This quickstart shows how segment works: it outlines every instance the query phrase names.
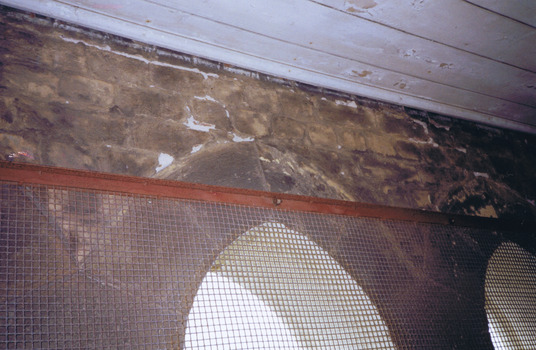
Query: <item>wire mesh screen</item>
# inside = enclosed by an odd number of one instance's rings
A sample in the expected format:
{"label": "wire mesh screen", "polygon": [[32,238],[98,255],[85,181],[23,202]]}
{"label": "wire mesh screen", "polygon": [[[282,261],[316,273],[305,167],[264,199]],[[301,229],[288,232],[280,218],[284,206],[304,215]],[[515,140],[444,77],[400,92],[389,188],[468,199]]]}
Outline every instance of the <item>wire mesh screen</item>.
{"label": "wire mesh screen", "polygon": [[[510,249],[511,244],[499,233],[455,227],[257,208],[234,205],[38,185],[26,186],[5,182],[1,186],[0,261],[0,347],[16,349],[52,348],[57,349],[475,349],[536,349],[535,300],[534,285],[536,270],[535,258],[521,247]],[[519,278],[508,278],[509,288],[503,288],[505,272],[513,269]]]}
{"label": "wire mesh screen", "polygon": [[486,296],[486,309],[493,343],[496,349],[530,349],[535,348],[536,312],[536,268],[536,258],[511,241],[502,244],[496,249],[488,263],[485,288]]}

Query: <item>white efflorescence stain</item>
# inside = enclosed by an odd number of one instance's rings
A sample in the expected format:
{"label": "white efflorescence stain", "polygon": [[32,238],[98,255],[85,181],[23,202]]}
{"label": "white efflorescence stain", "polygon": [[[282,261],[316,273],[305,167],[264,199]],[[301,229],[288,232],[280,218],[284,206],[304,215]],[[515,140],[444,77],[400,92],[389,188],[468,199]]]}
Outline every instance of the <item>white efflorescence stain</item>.
{"label": "white efflorescence stain", "polygon": [[159,166],[155,168],[155,170],[157,173],[159,172],[170,165],[171,165],[174,159],[171,155],[163,153],[160,153],[159,158],[158,156]]}
{"label": "white efflorescence stain", "polygon": [[183,123],[188,129],[204,132],[208,132],[215,129],[215,126],[216,125],[198,121],[192,116],[190,116],[187,120],[187,121]]}
{"label": "white efflorescence stain", "polygon": [[204,146],[201,144],[197,145],[196,145],[192,147],[191,154],[193,154],[199,151]]}
{"label": "white efflorescence stain", "polygon": [[345,101],[337,100],[335,101],[336,105],[342,105],[353,108],[357,108],[357,105],[355,101]]}
{"label": "white efflorescence stain", "polygon": [[219,102],[215,99],[212,97],[208,95],[204,95],[206,96],[194,96],[194,98],[198,100],[209,101],[217,103],[221,103]]}
{"label": "white efflorescence stain", "polygon": [[176,65],[166,63],[153,60],[149,60],[141,56],[113,50],[109,45],[101,46],[88,43],[82,40],[64,37],[62,35],[61,39],[64,41],[76,44],[81,43],[86,46],[95,48],[99,50],[110,52],[110,53],[137,60],[148,64],[170,68],[195,73],[202,75],[204,79],[213,78],[218,78],[219,75],[212,73],[208,73],[198,70],[200,69]]}
{"label": "white efflorescence stain", "polygon": [[475,172],[474,171],[474,176],[477,177],[489,178],[489,175],[487,173]]}
{"label": "white efflorescence stain", "polygon": [[232,140],[235,142],[251,142],[255,140],[254,137],[241,137],[233,133],[232,132],[233,138]]}
{"label": "white efflorescence stain", "polygon": [[227,111],[226,105],[219,101],[208,95],[204,95],[206,96],[194,96],[195,99],[203,101],[208,101],[219,104],[225,111],[227,117],[229,120],[230,116],[228,109]]}

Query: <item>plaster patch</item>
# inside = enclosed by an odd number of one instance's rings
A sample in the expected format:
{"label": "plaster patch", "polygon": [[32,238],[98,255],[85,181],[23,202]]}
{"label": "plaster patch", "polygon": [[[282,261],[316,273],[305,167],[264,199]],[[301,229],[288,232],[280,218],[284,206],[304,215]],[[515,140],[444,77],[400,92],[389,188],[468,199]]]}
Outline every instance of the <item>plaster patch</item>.
{"label": "plaster patch", "polygon": [[355,101],[347,101],[337,100],[335,101],[336,105],[342,105],[353,108],[358,108],[357,103],[356,105]]}
{"label": "plaster patch", "polygon": [[198,100],[209,101],[214,102],[219,104],[220,102],[216,100],[210,96],[208,95],[204,95],[206,96],[194,96],[194,98]]}
{"label": "plaster patch", "polygon": [[225,104],[224,104],[210,96],[208,95],[204,95],[206,96],[194,96],[195,99],[204,101],[208,101],[213,102],[220,105],[224,108],[227,118],[230,119],[230,115],[228,110],[226,108]]}
{"label": "plaster patch", "polygon": [[249,137],[243,138],[233,133],[232,132],[233,138],[232,140],[235,142],[251,142],[255,140],[253,137]]}
{"label": "plaster patch", "polygon": [[449,126],[442,125],[438,123],[431,119],[429,119],[429,122],[435,127],[439,129],[443,129],[447,131],[451,130]]}
{"label": "plaster patch", "polygon": [[438,144],[434,142],[432,138],[430,138],[426,141],[420,140],[418,140],[414,138],[411,138],[408,140],[414,143],[421,144],[429,144],[433,146],[433,147],[437,147],[439,146]]}
{"label": "plaster patch", "polygon": [[427,134],[428,136],[429,132],[428,127],[426,123],[425,122],[413,119],[412,120],[413,122],[422,126],[425,132],[425,134]]}
{"label": "plaster patch", "polygon": [[187,119],[188,120],[182,124],[186,126],[186,127],[192,130],[194,130],[204,132],[208,132],[215,129],[215,126],[216,125],[198,121],[192,116],[191,116]]}
{"label": "plaster patch", "polygon": [[76,44],[81,43],[86,46],[91,47],[125,57],[143,62],[147,64],[153,64],[151,65],[166,67],[196,73],[202,75],[204,79],[208,79],[208,77],[218,78],[220,75],[212,73],[207,73],[203,72],[196,68],[192,68],[176,65],[166,63],[153,60],[149,60],[145,58],[140,56],[112,50],[109,45],[102,46],[91,44],[81,40],[61,36],[61,39],[64,41]]}
{"label": "plaster patch", "polygon": [[203,146],[202,144],[198,144],[200,145],[193,146],[191,152],[191,154],[193,154],[199,151]]}
{"label": "plaster patch", "polygon": [[159,172],[170,165],[171,165],[174,159],[171,155],[163,153],[160,153],[159,158],[158,156],[159,166],[154,170],[158,173]]}
{"label": "plaster patch", "polygon": [[477,177],[489,178],[489,175],[486,173],[474,172],[474,176]]}

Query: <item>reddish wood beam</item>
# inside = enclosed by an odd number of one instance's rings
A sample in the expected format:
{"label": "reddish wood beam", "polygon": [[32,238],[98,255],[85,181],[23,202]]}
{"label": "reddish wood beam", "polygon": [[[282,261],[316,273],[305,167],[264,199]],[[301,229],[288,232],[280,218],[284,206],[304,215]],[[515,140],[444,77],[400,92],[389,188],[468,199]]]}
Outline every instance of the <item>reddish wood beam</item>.
{"label": "reddish wood beam", "polygon": [[534,222],[519,222],[490,218],[449,214],[427,211],[337,200],[252,190],[206,185],[176,181],[137,177],[37,165],[21,163],[0,161],[0,180],[14,182],[22,185],[27,184],[36,184],[118,192],[151,196],[207,201],[276,209],[317,213],[376,218],[384,220],[395,220],[460,226],[486,229],[496,231],[528,232],[532,235],[536,232],[536,226]]}

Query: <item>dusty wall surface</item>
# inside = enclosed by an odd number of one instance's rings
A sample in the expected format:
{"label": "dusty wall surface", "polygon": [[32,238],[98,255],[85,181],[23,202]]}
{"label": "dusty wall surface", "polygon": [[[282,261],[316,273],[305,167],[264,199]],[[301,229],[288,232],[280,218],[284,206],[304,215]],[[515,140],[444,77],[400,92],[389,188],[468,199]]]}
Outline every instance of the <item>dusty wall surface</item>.
{"label": "dusty wall surface", "polygon": [[176,53],[1,7],[0,22],[0,158],[5,159],[74,168],[324,197],[472,215],[525,219],[536,217],[536,140],[534,136],[485,127],[423,112],[303,85]]}

